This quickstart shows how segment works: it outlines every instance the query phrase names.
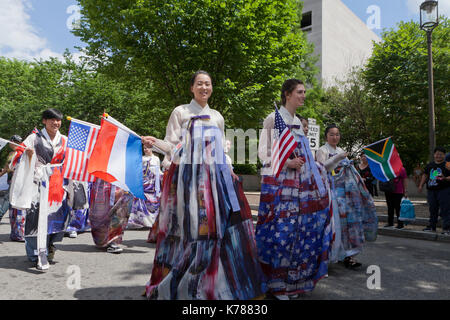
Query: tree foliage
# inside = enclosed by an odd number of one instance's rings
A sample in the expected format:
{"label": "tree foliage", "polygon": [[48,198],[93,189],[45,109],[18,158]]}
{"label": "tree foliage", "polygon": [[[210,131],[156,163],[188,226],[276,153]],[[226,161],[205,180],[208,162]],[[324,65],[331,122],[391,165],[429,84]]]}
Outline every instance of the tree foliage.
{"label": "tree foliage", "polygon": [[201,0],[197,1],[177,0],[112,0],[108,1],[78,0],[81,7],[82,20],[80,27],[73,32],[87,43],[87,52],[92,57],[96,69],[111,76],[125,78],[131,83],[150,81],[154,97],[158,97],[160,112],[157,118],[164,126],[172,109],[177,105],[189,102],[191,98],[189,90],[189,79],[193,72],[200,69],[207,70],[213,77],[214,91],[209,104],[222,113],[228,127],[241,128],[257,128],[265,115],[273,110],[273,100],[278,98],[281,84],[286,78],[294,75],[312,82],[316,70],[310,57],[312,49],[300,29],[301,0],[257,0],[253,1],[235,0]]}
{"label": "tree foliage", "polygon": [[[410,169],[418,162],[425,162],[429,160],[428,149],[428,62],[426,33],[420,29],[418,23],[410,22],[400,22],[398,29],[384,32],[382,36],[383,41],[375,45],[373,53],[365,69],[364,74],[372,105],[376,111],[373,115],[373,129],[379,138],[392,136],[402,159]],[[433,52],[436,126],[436,144],[449,147],[450,125],[450,111],[449,107],[450,89],[450,28],[448,18],[442,18],[440,25],[432,32],[432,48]]]}

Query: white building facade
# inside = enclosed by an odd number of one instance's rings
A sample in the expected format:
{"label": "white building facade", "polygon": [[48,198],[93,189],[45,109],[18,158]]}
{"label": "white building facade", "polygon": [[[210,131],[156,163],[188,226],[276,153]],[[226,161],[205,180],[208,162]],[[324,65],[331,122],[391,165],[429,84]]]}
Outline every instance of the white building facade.
{"label": "white building facade", "polygon": [[336,79],[344,79],[353,67],[362,66],[370,56],[372,51],[373,45],[372,41],[379,42],[382,40],[343,3],[339,0],[304,0],[302,25],[302,29],[307,35],[308,41],[315,45],[315,54],[319,56],[317,64],[320,70],[319,78],[322,82],[323,86],[327,87],[334,84]]}

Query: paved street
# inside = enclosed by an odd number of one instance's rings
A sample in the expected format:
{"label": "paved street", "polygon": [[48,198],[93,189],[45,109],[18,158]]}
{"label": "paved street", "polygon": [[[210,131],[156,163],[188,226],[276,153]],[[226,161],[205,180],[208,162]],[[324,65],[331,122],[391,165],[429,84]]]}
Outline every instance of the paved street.
{"label": "paved street", "polygon": [[[124,252],[118,255],[110,254],[95,248],[90,233],[80,234],[77,239],[64,238],[63,242],[57,244],[56,263],[45,273],[37,271],[31,263],[26,260],[24,243],[9,241],[10,225],[6,215],[0,223],[0,299],[14,300],[21,299],[61,299],[65,300],[78,299],[86,300],[99,299],[127,299],[142,300],[142,294],[151,271],[155,245],[145,242],[149,231],[126,231],[123,244]],[[374,300],[381,299],[450,299],[450,243],[383,236],[379,236],[377,241],[366,245],[363,253],[358,256],[363,265],[363,269],[356,271],[347,270],[340,264],[331,266],[328,278],[321,280],[313,293],[307,294],[299,299],[329,299],[333,300],[350,299]],[[367,289],[367,279],[372,274],[366,274],[366,270],[369,265],[377,265],[380,269],[381,289]],[[76,274],[80,274],[79,282],[75,279]]]}

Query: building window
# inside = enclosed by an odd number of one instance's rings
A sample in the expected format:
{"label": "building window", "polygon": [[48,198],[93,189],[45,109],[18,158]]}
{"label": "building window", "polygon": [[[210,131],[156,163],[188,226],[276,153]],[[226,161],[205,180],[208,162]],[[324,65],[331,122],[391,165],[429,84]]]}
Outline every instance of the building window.
{"label": "building window", "polygon": [[307,31],[311,30],[312,22],[312,13],[310,10],[309,12],[303,13],[302,16],[301,24],[301,28],[303,31]]}

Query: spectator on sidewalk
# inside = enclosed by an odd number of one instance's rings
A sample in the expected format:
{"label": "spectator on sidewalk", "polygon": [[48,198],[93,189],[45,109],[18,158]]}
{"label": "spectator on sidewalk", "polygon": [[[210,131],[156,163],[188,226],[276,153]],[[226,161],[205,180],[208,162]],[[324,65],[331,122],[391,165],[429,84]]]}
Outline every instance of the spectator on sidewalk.
{"label": "spectator on sidewalk", "polygon": [[399,220],[400,213],[401,201],[403,197],[407,197],[407,174],[406,170],[403,166],[400,173],[397,177],[393,179],[394,189],[392,192],[385,192],[386,201],[388,210],[388,224],[384,227],[393,227],[394,223],[394,211],[397,218],[397,224],[396,228],[401,230],[404,226],[403,222]]}
{"label": "spectator on sidewalk", "polygon": [[429,207],[430,217],[429,224],[423,231],[436,231],[436,227],[438,220],[439,212],[443,221],[443,230],[442,234],[450,235],[450,170],[446,165],[445,156],[446,150],[442,147],[436,147],[434,150],[434,161],[427,164],[419,186],[417,191],[422,192],[423,185],[426,183],[427,189],[427,199]]}
{"label": "spectator on sidewalk", "polygon": [[419,187],[422,176],[424,172],[421,166],[420,167],[420,163],[417,163],[417,164],[413,171],[413,177],[414,183],[415,183],[417,188]]}

